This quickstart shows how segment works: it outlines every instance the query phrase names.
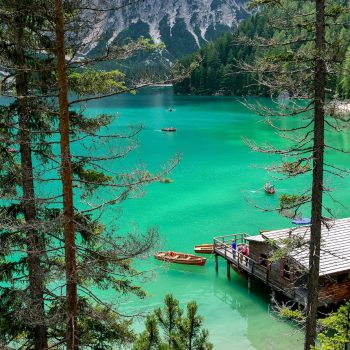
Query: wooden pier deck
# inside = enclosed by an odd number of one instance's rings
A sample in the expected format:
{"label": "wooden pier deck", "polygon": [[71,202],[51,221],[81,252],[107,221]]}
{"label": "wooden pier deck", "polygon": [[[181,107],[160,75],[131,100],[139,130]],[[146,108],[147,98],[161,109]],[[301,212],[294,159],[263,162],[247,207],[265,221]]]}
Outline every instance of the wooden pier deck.
{"label": "wooden pier deck", "polygon": [[[216,269],[218,272],[218,257],[221,257],[225,259],[227,263],[227,277],[230,278],[231,268],[232,267],[238,272],[242,273],[248,277],[248,288],[251,288],[251,278],[255,278],[261,281],[268,286],[272,288],[272,290],[283,293],[284,295],[300,304],[305,305],[306,301],[306,288],[293,285],[288,288],[284,285],[280,284],[276,281],[271,279],[269,275],[270,271],[267,267],[238,251],[243,244],[249,246],[248,234],[242,233],[224,236],[214,237],[214,250]],[[236,241],[236,249],[233,249],[232,245],[232,241]]]}

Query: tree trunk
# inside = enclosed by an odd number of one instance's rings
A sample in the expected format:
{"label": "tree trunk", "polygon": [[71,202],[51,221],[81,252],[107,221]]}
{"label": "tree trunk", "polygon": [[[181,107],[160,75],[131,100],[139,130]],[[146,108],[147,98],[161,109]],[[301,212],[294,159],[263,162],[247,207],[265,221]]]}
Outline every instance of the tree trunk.
{"label": "tree trunk", "polygon": [[64,12],[63,11],[62,0],[55,0],[55,23],[57,55],[57,72],[59,92],[60,128],[61,167],[61,178],[63,189],[64,228],[65,253],[66,275],[67,320],[66,341],[67,339],[67,349],[72,350],[78,348],[77,335],[77,280],[76,257],[75,230],[73,200],[73,192],[72,171],[70,145],[70,131],[68,101],[68,94],[67,71],[65,56]]}
{"label": "tree trunk", "polygon": [[314,121],[313,171],[312,196],[312,207],[311,212],[312,218],[311,225],[309,258],[308,294],[306,312],[306,324],[304,349],[308,350],[315,345],[316,336],[317,314],[319,287],[319,272],[320,258],[321,238],[323,182],[324,144],[324,124],[325,84],[326,68],[324,59],[325,39],[325,0],[316,0],[316,49],[314,90],[315,96]]}
{"label": "tree trunk", "polygon": [[43,241],[35,227],[37,216],[35,197],[32,160],[30,130],[29,120],[31,111],[27,108],[26,98],[28,91],[27,75],[23,69],[25,66],[25,57],[23,47],[23,21],[18,17],[16,23],[15,35],[16,37],[16,59],[19,69],[16,75],[17,110],[19,125],[19,135],[21,163],[21,174],[22,182],[24,218],[28,227],[26,232],[27,246],[27,257],[29,285],[31,303],[29,311],[31,322],[35,326],[29,326],[34,344],[34,350],[48,349],[47,328],[45,324],[45,315],[43,285],[44,273],[40,264],[40,260],[43,249]]}

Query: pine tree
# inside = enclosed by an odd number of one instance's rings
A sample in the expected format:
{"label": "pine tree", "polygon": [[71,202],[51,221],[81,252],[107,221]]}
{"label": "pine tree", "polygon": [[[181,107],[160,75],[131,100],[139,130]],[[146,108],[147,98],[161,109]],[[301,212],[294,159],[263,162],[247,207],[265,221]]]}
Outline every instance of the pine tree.
{"label": "pine tree", "polygon": [[164,337],[169,349],[175,348],[179,342],[178,335],[178,326],[182,316],[182,311],[179,305],[179,301],[174,298],[171,294],[167,294],[164,299],[164,304],[165,304],[163,309],[159,308],[154,311],[154,315],[155,315],[158,323],[162,329],[164,334]]}
{"label": "pine tree", "polygon": [[68,85],[66,61],[64,14],[62,0],[55,0],[55,21],[57,68],[57,77],[59,93],[59,110],[60,118],[59,123],[61,158],[61,177],[63,192],[64,233],[66,277],[67,333],[66,337],[67,341],[67,349],[71,350],[78,349],[77,327],[78,297],[77,287],[78,279],[77,275],[76,240],[76,234],[73,201],[73,181],[72,164],[70,146],[70,127],[68,103]]}
{"label": "pine tree", "polygon": [[[3,343],[14,337],[26,335],[30,349],[44,349],[48,348],[47,329],[48,322],[46,318],[44,305],[46,294],[44,287],[45,271],[42,264],[45,253],[45,238],[39,224],[41,217],[39,205],[35,191],[35,178],[33,162],[33,154],[39,154],[45,142],[39,144],[40,138],[35,135],[32,125],[42,123],[44,127],[43,118],[45,113],[39,112],[41,102],[33,100],[30,96],[33,90],[33,77],[31,68],[36,56],[27,50],[34,44],[33,29],[43,21],[31,9],[32,1],[1,1],[2,10],[0,32],[2,50],[1,55],[2,61],[7,63],[8,75],[2,85],[8,91],[14,90],[14,101],[7,106],[1,106],[1,126],[0,133],[2,141],[1,154],[2,165],[0,171],[1,194],[2,204],[0,212],[1,230],[0,268],[2,279],[7,284],[2,284],[1,288],[0,317],[3,331],[0,331]],[[6,80],[12,76],[14,80]]]}
{"label": "pine tree", "polygon": [[212,344],[208,342],[208,331],[202,329],[203,322],[203,318],[197,314],[198,308],[196,303],[192,301],[187,304],[187,314],[180,324],[179,329],[180,335],[185,345],[185,349],[190,350],[210,350],[213,348]]}
{"label": "pine tree", "polygon": [[[335,96],[335,78],[339,73],[339,61],[345,56],[346,44],[342,39],[332,44],[330,40],[334,32],[328,28],[346,24],[339,21],[342,14],[348,10],[342,1],[328,3],[324,0],[318,0],[301,2],[297,1],[290,2],[284,1],[257,0],[250,3],[253,7],[264,6],[270,9],[269,13],[276,9],[280,15],[273,15],[269,20],[280,30],[271,37],[264,37],[252,40],[245,38],[255,49],[260,48],[262,52],[253,64],[242,62],[242,68],[250,72],[256,72],[257,84],[267,87],[272,97],[277,97],[283,94],[291,98],[290,103],[278,102],[275,108],[268,108],[260,105],[251,107],[264,116],[266,121],[288,140],[286,149],[282,150],[270,146],[258,147],[253,143],[249,143],[253,149],[267,153],[279,154],[285,157],[281,165],[271,169],[289,177],[313,171],[311,188],[307,195],[300,196],[292,206],[296,207],[295,216],[299,207],[307,202],[311,201],[311,217],[310,240],[308,245],[309,265],[307,288],[308,292],[306,310],[305,349],[310,350],[315,344],[318,301],[319,271],[321,244],[321,228],[323,220],[323,194],[325,190],[323,180],[324,172],[328,171],[333,174],[341,174],[341,168],[335,172],[331,170],[332,165],[327,164],[324,160],[325,149],[331,145],[325,144],[325,124],[327,101],[332,103]],[[288,117],[308,116],[308,120],[295,128],[280,128],[276,122],[277,117]],[[306,104],[297,100],[301,97],[309,99]],[[332,128],[332,120],[326,122]],[[295,134],[291,139],[289,133]]]}
{"label": "pine tree", "polygon": [[[67,86],[76,93],[76,99],[68,102],[70,107],[94,99],[134,90],[141,86],[150,85],[150,80],[130,86],[125,86],[125,75],[117,71],[105,72],[84,68],[94,66],[98,58],[74,61],[74,57],[82,48],[83,25],[99,8],[94,9],[93,3],[78,1],[64,3],[65,35],[70,34],[68,39],[62,36],[62,18],[53,16],[54,2],[30,0],[15,2],[18,7],[14,9],[13,2],[4,1],[1,15],[5,16],[1,26],[2,60],[8,73],[3,80],[2,94],[10,94],[13,81],[10,77],[25,73],[28,84],[26,95],[17,96],[30,116],[29,123],[22,130],[17,123],[17,102],[2,108],[0,134],[5,146],[1,148],[2,165],[0,172],[2,206],[0,216],[2,225],[0,255],[1,280],[0,319],[0,341],[6,345],[13,344],[17,349],[24,344],[29,347],[47,348],[38,337],[39,326],[47,336],[48,347],[61,349],[68,339],[68,348],[91,347],[98,349],[109,349],[113,346],[130,343],[133,339],[129,321],[121,317],[114,306],[104,302],[95,294],[95,290],[111,288],[119,296],[130,293],[142,297],[146,294],[135,284],[138,273],[133,267],[133,259],[148,256],[157,243],[158,231],[151,229],[146,233],[118,234],[114,227],[104,227],[99,221],[101,210],[109,206],[117,206],[131,196],[136,197],[142,190],[143,186],[164,177],[177,164],[177,159],[158,173],[153,175],[143,168],[136,168],[128,173],[115,170],[114,162],[134,149],[137,145],[133,140],[142,129],[137,127],[130,132],[121,131],[108,135],[100,135],[114,119],[111,115],[85,116],[83,108],[67,111],[64,106],[67,102]],[[34,156],[35,168],[34,177],[27,166],[24,175],[34,182],[34,188],[40,191],[40,195],[34,192],[27,202],[36,204],[36,215],[25,225],[22,204],[19,150],[22,143]],[[16,15],[28,14],[29,20],[23,24],[25,34],[22,41],[26,61],[24,67],[19,66],[16,57],[11,50],[14,45],[9,40],[7,21]],[[139,49],[149,49],[153,47],[147,40],[141,39],[137,42],[116,48],[108,48],[100,59],[116,59],[126,57]],[[40,275],[33,275],[43,281],[42,286],[44,305],[40,296],[30,292],[38,283],[30,285],[27,280],[28,262],[31,254],[39,258]],[[62,193],[58,184],[62,176],[66,177],[65,197],[76,201],[63,211]],[[72,153],[66,158],[68,146],[72,143],[82,145],[86,138],[93,139],[85,144],[87,152]],[[102,145],[113,144],[113,151],[106,155],[96,154],[88,148],[97,146],[99,140]],[[62,115],[61,134],[64,139],[61,158],[57,152],[60,111]],[[28,243],[27,234],[33,235],[37,232],[39,236],[38,246],[25,249]],[[105,201],[95,202],[97,189],[107,186]],[[64,109],[60,108],[57,100],[58,92],[56,82],[58,76],[67,82],[60,81],[60,94]],[[65,262],[64,248],[70,249],[67,268]],[[57,27],[58,51],[54,39],[55,22]],[[65,223],[68,228],[68,242],[64,240]],[[18,142],[20,132],[27,138],[24,142]],[[76,255],[76,264],[70,260],[70,254]],[[69,197],[70,186],[75,197]],[[66,294],[66,283],[71,291]],[[37,240],[28,240],[33,245]]]}
{"label": "pine tree", "polygon": [[160,335],[158,323],[155,315],[148,315],[145,324],[145,330],[136,340],[133,347],[134,350],[170,350],[169,346],[163,342]]}
{"label": "pine tree", "polygon": [[187,314],[183,318],[183,311],[179,306],[179,302],[171,294],[167,294],[164,300],[164,307],[156,309],[147,319],[145,324],[146,328],[144,332],[140,334],[134,344],[134,350],[211,350],[213,347],[208,338],[209,334],[207,330],[203,329],[203,318],[197,314],[197,305],[194,301],[187,303]]}
{"label": "pine tree", "polygon": [[[71,132],[69,107],[68,98],[68,75],[66,63],[66,58],[64,13],[62,0],[55,0],[55,9],[56,41],[57,75],[59,91],[60,130],[61,148],[61,171],[64,203],[63,207],[64,211],[64,220],[65,254],[67,297],[67,332],[66,336],[67,342],[67,349],[77,349],[79,345],[80,341],[78,337],[78,287],[83,288],[83,284],[79,283],[77,258],[76,232],[77,218],[82,212],[78,213],[74,210],[73,189],[73,182],[74,166],[70,149],[70,136]],[[103,186],[116,187],[130,187],[120,195],[123,197],[111,200],[114,202],[124,199],[130,190],[137,186],[157,180],[158,176],[151,177],[148,172],[141,172],[134,177],[128,176],[131,181],[124,184],[113,184],[110,177],[106,177],[103,173],[95,170],[85,170],[87,164],[93,164],[93,157],[80,157],[82,160],[81,164],[83,167],[79,175],[79,181],[84,183],[86,187],[99,187]],[[114,255],[107,256],[103,252],[92,251],[84,255],[84,264],[89,264],[89,258],[94,260],[97,258],[103,262],[102,266],[116,268],[120,267],[118,260],[124,257],[119,257],[116,262]],[[93,90],[99,91],[99,87],[92,83],[100,75],[104,72],[92,74],[88,71],[80,75],[80,79],[88,78],[87,85],[91,84]],[[102,277],[107,284],[110,278],[107,274],[113,272],[107,269],[105,272],[106,276]],[[154,236],[150,236],[150,242],[145,244],[151,245],[145,251],[152,248]],[[76,89],[74,90],[86,93],[86,87],[80,90]],[[133,290],[131,286],[125,285],[126,289]],[[131,269],[126,262],[125,270]],[[84,288],[85,292],[91,293],[88,289]],[[110,281],[113,287],[114,279]]]}

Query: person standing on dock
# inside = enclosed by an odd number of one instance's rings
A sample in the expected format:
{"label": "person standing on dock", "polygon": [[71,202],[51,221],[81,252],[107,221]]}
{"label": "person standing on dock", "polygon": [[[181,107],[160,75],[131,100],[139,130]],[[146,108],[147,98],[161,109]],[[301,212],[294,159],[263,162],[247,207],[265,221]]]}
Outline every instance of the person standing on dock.
{"label": "person standing on dock", "polygon": [[232,240],[232,250],[233,258],[237,257],[236,256],[236,247],[237,249],[236,241],[234,240]]}

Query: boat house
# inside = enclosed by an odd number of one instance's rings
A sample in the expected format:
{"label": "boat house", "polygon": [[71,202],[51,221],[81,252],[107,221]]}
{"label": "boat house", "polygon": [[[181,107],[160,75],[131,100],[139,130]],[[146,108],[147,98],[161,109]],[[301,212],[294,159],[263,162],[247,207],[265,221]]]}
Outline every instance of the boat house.
{"label": "boat house", "polygon": [[[214,252],[216,260],[216,266],[218,270],[218,256],[227,260],[227,273],[229,277],[231,267],[247,276],[249,286],[251,278],[256,278],[271,287],[273,291],[281,292],[289,298],[303,305],[306,305],[307,289],[307,273],[309,266],[309,251],[310,225],[271,231],[261,231],[259,235],[249,236],[243,233],[224,236],[214,238]],[[328,222],[322,226],[322,237],[320,261],[319,288],[320,288],[319,301],[319,306],[325,306],[341,302],[350,298],[350,218],[347,218]]]}

